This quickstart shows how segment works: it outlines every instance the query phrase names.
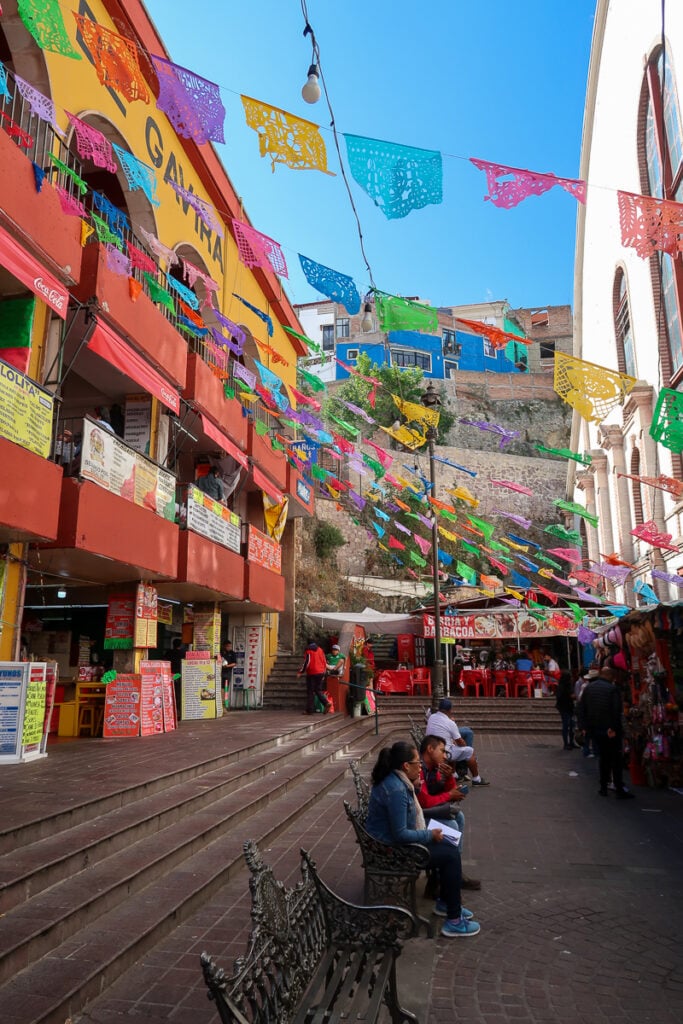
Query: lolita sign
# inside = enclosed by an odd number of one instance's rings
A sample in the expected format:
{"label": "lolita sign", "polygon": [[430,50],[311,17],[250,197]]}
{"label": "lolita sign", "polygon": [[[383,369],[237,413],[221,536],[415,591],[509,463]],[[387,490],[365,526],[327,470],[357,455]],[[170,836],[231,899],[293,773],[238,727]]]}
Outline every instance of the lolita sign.
{"label": "lolita sign", "polygon": [[[576,635],[576,625],[570,616],[561,615],[561,622],[556,615],[553,624],[541,622],[524,611],[498,614],[486,613],[467,615],[442,615],[440,620],[441,634],[443,639],[470,640],[520,639],[556,635]],[[425,638],[434,638],[434,615],[423,614],[423,634]]]}

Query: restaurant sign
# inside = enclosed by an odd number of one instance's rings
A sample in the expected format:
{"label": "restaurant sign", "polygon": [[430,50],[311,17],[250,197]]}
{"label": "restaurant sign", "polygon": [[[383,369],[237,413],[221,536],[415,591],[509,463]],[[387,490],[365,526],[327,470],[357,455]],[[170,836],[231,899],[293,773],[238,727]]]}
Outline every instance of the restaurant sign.
{"label": "restaurant sign", "polygon": [[[511,612],[500,613],[485,613],[458,615],[441,615],[440,628],[442,638],[460,640],[528,639],[558,635],[575,636],[577,627],[572,616],[559,611],[553,611],[545,621],[538,620],[525,611]],[[434,615],[423,614],[423,635],[427,638],[434,638]]]}
{"label": "restaurant sign", "polygon": [[39,387],[36,383],[13,367],[0,360],[0,436],[44,458],[49,457],[52,432],[53,406],[53,396]]}
{"label": "restaurant sign", "polygon": [[193,486],[188,488],[187,505],[187,525],[188,529],[213,541],[239,554],[241,547],[241,521],[238,515]]}
{"label": "restaurant sign", "polygon": [[248,562],[260,565],[265,568],[276,573],[281,573],[281,546],[271,538],[261,532],[249,524],[248,541]]}

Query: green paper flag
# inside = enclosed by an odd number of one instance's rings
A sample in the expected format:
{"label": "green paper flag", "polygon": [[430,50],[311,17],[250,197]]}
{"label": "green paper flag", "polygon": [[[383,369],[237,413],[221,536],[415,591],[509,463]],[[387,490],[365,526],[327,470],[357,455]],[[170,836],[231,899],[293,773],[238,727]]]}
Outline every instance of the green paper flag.
{"label": "green paper flag", "polygon": [[[151,298],[153,302],[158,303],[171,311],[170,312],[175,313],[175,307],[173,299],[171,295],[168,291],[158,284],[156,280],[147,272],[143,272],[143,276],[148,286]],[[109,231],[103,220],[99,222]],[[100,219],[93,215],[93,217],[96,221]]]}
{"label": "green paper flag", "polygon": [[67,33],[60,7],[60,0],[18,0],[18,13],[26,28],[31,34],[40,48],[54,52],[75,60],[82,60],[81,56],[74,48]]}
{"label": "green paper flag", "polygon": [[456,522],[458,518],[457,514],[444,509],[438,509],[437,514],[448,520]]}
{"label": "green paper flag", "polygon": [[327,477],[333,474],[314,463],[310,467],[310,473],[313,478],[322,481],[326,481]]}
{"label": "green paper flag", "polygon": [[[94,223],[98,241],[104,244],[111,244],[122,250],[123,243],[120,238],[110,230],[109,226],[102,218],[91,212],[91,216]],[[143,276],[151,280],[157,288],[159,287],[156,282],[146,271]],[[174,306],[172,311],[175,312]]]}
{"label": "green paper flag", "polygon": [[479,554],[479,548],[476,546],[468,542],[463,540],[461,543],[464,550],[470,553],[477,555]]}
{"label": "green paper flag", "polygon": [[286,332],[295,337],[315,352],[321,352],[321,345],[308,337],[295,331],[291,328],[283,325]]}
{"label": "green paper flag", "polygon": [[598,517],[589,513],[586,508],[576,503],[565,501],[561,499],[556,499],[553,503],[555,506],[565,511],[576,514],[585,519],[595,527],[597,527],[599,521]]}
{"label": "green paper flag", "polygon": [[258,419],[254,419],[254,428],[257,435],[261,437],[268,433],[269,428],[268,424]]}
{"label": "green paper flag", "polygon": [[572,611],[574,618],[575,624],[580,624],[583,620],[586,614],[585,610],[575,603],[567,600],[566,603],[568,607]]}
{"label": "green paper flag", "polygon": [[374,471],[376,480],[380,479],[386,474],[386,470],[378,460],[373,459],[364,453],[363,458],[364,464]]}
{"label": "green paper flag", "polygon": [[545,447],[543,444],[537,444],[535,449],[541,452],[560,456],[574,461],[585,466],[590,466],[592,462],[592,457],[588,454],[581,454],[573,452],[569,449],[565,448],[558,449]]}
{"label": "green paper flag", "polygon": [[409,553],[411,561],[418,566],[423,568],[427,566],[427,561],[412,550]]}
{"label": "green paper flag", "polygon": [[560,524],[556,524],[544,528],[544,531],[560,539],[577,543],[579,546],[583,546],[583,539],[579,531],[568,529]]}
{"label": "green paper flag", "polygon": [[489,543],[495,529],[495,526],[473,516],[469,515],[467,517],[470,523],[482,532],[488,544]]}
{"label": "green paper flag", "polygon": [[85,195],[88,190],[88,185],[79,175],[51,153],[48,154],[51,161],[61,172],[69,177],[74,183],[78,189],[81,195]]}
{"label": "green paper flag", "polygon": [[348,434],[352,439],[356,439],[359,435],[359,430],[347,422],[329,413],[329,418]]}
{"label": "green paper flag", "polygon": [[472,585],[476,585],[477,577],[476,571],[464,563],[457,561],[456,564],[456,571],[461,578]]}
{"label": "green paper flag", "polygon": [[275,450],[282,451],[286,451],[286,446],[276,438],[271,438],[271,447]]}
{"label": "green paper flag", "polygon": [[226,399],[235,399],[235,391],[234,387],[230,386],[226,383],[224,383],[224,395]]}
{"label": "green paper flag", "polygon": [[438,333],[438,321],[437,310],[429,306],[407,300],[375,290],[375,299],[380,328],[384,332],[395,330],[410,330],[421,331],[433,334]]}
{"label": "green paper flag", "polygon": [[325,383],[317,376],[306,371],[300,367],[297,367],[298,371],[304,379],[315,392],[320,392],[325,391]]}
{"label": "green paper flag", "polygon": [[551,558],[539,552],[535,552],[534,557],[540,561],[558,570],[566,568]]}
{"label": "green paper flag", "polygon": [[29,348],[31,344],[33,317],[35,309],[35,296],[10,298],[0,302],[0,348]]}

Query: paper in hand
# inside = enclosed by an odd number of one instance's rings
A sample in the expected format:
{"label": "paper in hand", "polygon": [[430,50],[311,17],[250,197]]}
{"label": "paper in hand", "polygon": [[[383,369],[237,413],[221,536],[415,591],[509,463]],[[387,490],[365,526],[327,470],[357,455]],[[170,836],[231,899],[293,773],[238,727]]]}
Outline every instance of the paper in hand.
{"label": "paper in hand", "polygon": [[440,829],[443,834],[443,840],[451,843],[456,846],[459,845],[462,833],[456,829],[441,821],[434,819],[430,819],[427,825],[428,830]]}

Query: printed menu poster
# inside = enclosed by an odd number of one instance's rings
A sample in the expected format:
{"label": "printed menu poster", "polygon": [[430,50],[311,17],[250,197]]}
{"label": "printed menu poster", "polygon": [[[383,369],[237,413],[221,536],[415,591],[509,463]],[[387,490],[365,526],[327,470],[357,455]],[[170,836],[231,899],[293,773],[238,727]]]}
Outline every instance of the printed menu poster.
{"label": "printed menu poster", "polygon": [[195,607],[193,641],[194,650],[206,652],[216,656],[220,653],[220,640],[221,618],[220,609],[216,604],[208,608],[201,608]]}
{"label": "printed menu poster", "polygon": [[182,663],[182,719],[212,719],[220,716],[222,712],[220,696],[220,671],[217,660],[210,657],[207,652],[188,652]]}
{"label": "printed menu poster", "polygon": [[133,595],[129,593],[122,594],[112,594],[109,598],[105,632],[104,649],[131,649],[133,645],[135,606],[135,600]]}
{"label": "printed menu poster", "polygon": [[170,677],[170,663],[162,661],[142,661],[140,666],[141,672],[140,705],[141,735],[146,736],[164,732],[164,716],[163,703],[164,677],[167,673]]}
{"label": "printed menu poster", "polygon": [[169,732],[177,729],[177,717],[173,679],[170,666],[170,661],[167,664],[167,673],[164,674],[162,681],[162,704],[164,719],[164,731]]}
{"label": "printed menu poster", "polygon": [[108,684],[106,690],[103,729],[103,737],[107,738],[137,736],[140,734],[140,696],[141,680],[139,674],[118,674],[115,680]]}
{"label": "printed menu poster", "polygon": [[39,748],[43,737],[43,726],[45,718],[46,698],[46,663],[31,663],[28,686],[27,685],[22,735],[22,745],[25,753],[30,753]]}
{"label": "printed menu poster", "polygon": [[134,647],[139,648],[155,648],[157,644],[157,589],[151,585],[140,583],[137,588],[136,597]]}

